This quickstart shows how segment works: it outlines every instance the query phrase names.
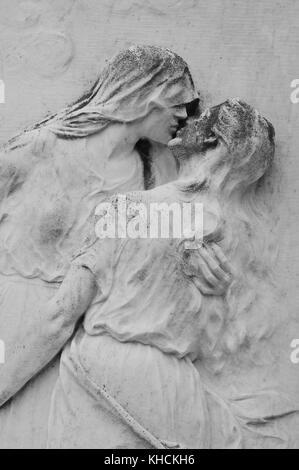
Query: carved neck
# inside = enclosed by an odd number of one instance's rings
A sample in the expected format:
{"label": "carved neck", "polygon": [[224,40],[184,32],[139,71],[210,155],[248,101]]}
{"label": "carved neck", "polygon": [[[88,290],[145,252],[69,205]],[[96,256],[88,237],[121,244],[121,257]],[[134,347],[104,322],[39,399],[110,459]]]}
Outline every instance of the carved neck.
{"label": "carved neck", "polygon": [[138,131],[138,126],[133,124],[111,124],[103,131],[88,137],[87,142],[88,149],[98,158],[99,154],[105,155],[106,159],[129,156],[133,154],[136,144],[140,138]]}
{"label": "carved neck", "polygon": [[242,185],[235,176],[233,179],[231,176],[231,169],[228,164],[223,164],[216,153],[213,153],[199,157],[198,154],[180,162],[180,167],[178,181],[186,187],[197,188],[201,185],[204,185],[204,187],[209,194],[225,204],[226,202],[238,204],[242,200],[244,196],[250,189],[252,185]]}
{"label": "carved neck", "polygon": [[228,174],[228,168],[224,165],[220,167],[217,163],[218,159],[212,158],[207,158],[204,154],[201,159],[198,154],[188,158],[187,160],[180,161],[179,177],[178,181],[186,186],[198,186],[198,184],[205,183],[205,186],[208,191],[216,196],[223,196],[224,183]]}

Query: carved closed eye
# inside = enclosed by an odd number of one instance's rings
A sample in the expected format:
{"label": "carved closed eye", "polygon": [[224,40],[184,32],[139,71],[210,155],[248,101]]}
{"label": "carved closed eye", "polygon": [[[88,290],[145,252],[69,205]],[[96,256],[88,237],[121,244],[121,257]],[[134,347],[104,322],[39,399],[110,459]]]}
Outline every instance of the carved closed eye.
{"label": "carved closed eye", "polygon": [[204,139],[204,143],[206,148],[213,148],[217,147],[218,143],[218,136],[212,131],[211,131],[208,137]]}

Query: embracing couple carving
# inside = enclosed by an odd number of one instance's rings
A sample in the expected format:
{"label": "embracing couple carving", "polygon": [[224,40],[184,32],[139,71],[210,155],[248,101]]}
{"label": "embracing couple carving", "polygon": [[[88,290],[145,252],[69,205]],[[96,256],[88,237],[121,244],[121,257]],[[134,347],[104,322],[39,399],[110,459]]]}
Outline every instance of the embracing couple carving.
{"label": "embracing couple carving", "polygon": [[[270,310],[277,294],[272,279],[267,212],[261,197],[274,156],[274,128],[268,120],[241,99],[230,99],[219,105],[203,110],[188,67],[181,57],[167,49],[151,46],[136,46],[120,53],[106,65],[92,89],[76,102],[60,112],[47,118],[13,138],[3,147],[0,159],[1,207],[0,226],[0,336],[6,346],[6,361],[0,368],[0,446],[68,448],[240,448],[248,446],[287,445],[281,430],[273,431],[278,419],[297,410],[277,389],[266,390],[233,384],[240,371],[255,368],[253,348],[270,337],[273,324]],[[176,239],[98,239],[95,234],[95,209],[102,200],[116,204],[120,194],[125,194],[130,201],[147,205],[156,202],[203,204],[203,240],[196,248],[186,249],[185,241]]]}

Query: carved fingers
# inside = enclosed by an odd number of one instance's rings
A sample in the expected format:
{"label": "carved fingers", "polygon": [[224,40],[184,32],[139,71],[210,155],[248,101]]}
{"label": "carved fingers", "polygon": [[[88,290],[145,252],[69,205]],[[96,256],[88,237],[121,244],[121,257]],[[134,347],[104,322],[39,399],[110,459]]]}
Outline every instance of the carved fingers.
{"label": "carved fingers", "polygon": [[209,245],[205,244],[198,247],[196,256],[193,262],[196,266],[197,275],[193,275],[192,279],[197,288],[205,295],[223,295],[225,294],[233,279],[233,272],[232,267],[220,247],[216,243],[212,243]]}

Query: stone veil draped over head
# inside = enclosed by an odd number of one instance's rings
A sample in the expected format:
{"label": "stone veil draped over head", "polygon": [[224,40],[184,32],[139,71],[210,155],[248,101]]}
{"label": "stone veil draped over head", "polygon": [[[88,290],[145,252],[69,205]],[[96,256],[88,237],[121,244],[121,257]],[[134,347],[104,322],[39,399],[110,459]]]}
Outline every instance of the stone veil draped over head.
{"label": "stone veil draped over head", "polygon": [[[166,48],[144,45],[146,46],[133,46],[121,52],[108,62],[102,71],[98,79],[90,91],[72,105],[40,122],[30,129],[34,130],[45,126],[58,136],[66,138],[72,138],[85,137],[100,131],[112,123],[128,123],[144,117],[162,100],[171,106],[198,101],[198,95],[195,90],[193,80],[187,64],[180,56]],[[15,139],[10,142],[14,143]]]}

